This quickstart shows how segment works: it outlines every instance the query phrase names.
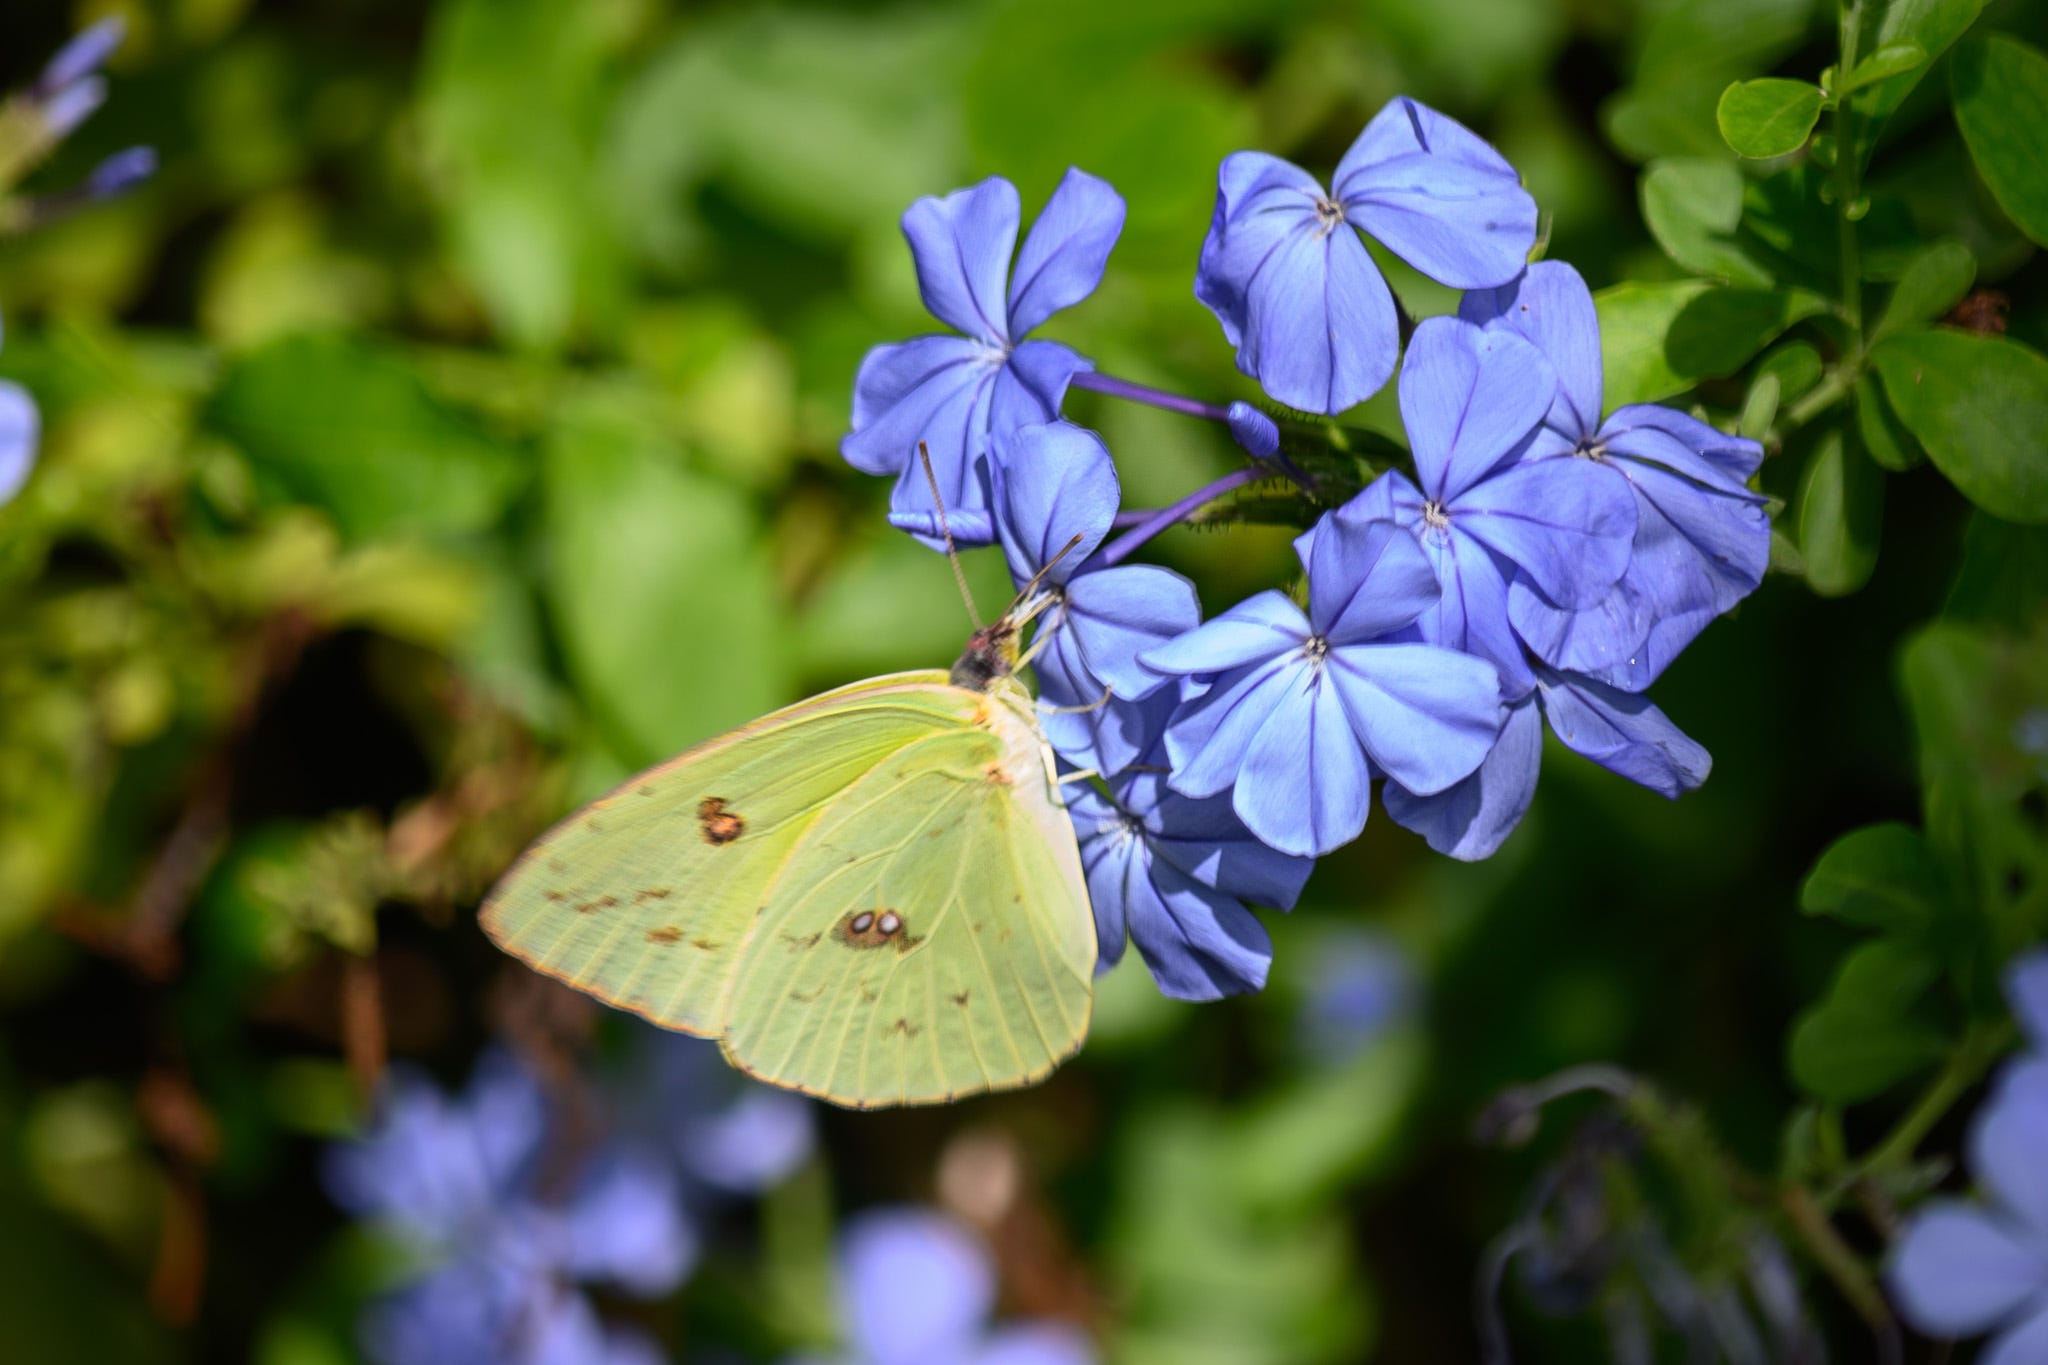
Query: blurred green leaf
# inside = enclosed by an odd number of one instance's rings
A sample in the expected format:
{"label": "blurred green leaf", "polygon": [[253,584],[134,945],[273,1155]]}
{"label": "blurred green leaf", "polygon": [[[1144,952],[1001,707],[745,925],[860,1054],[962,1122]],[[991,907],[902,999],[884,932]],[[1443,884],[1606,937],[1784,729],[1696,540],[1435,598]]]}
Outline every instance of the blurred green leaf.
{"label": "blurred green leaf", "polygon": [[1724,159],[1687,158],[1655,160],[1646,169],[1641,180],[1640,199],[1646,225],[1669,257],[1692,272],[1729,283],[1767,288],[1774,282],[1769,268],[1736,238],[1743,210],[1743,178],[1738,168]]}
{"label": "blurred green leaf", "polygon": [[1601,325],[1606,402],[1610,408],[1667,398],[1688,389],[1702,379],[1730,375],[1791,323],[1825,310],[1827,301],[1803,291],[1720,288],[1699,280],[1649,283],[1630,281],[1601,291],[1594,297]]}
{"label": "blurred green leaf", "polygon": [[593,210],[595,137],[606,107],[605,59],[616,36],[616,7],[582,0],[449,0],[435,7],[422,78],[420,121],[456,258],[503,333],[522,346],[553,350],[567,341],[582,309],[587,319],[611,314],[623,287],[620,255],[604,213]]}
{"label": "blurred green leaf", "polygon": [[1863,929],[1911,937],[1923,930],[1950,907],[1954,896],[1942,865],[1919,831],[1902,824],[1886,823],[1855,830],[1828,847],[1808,875],[1801,891],[1800,908],[1809,915],[1826,915]]}
{"label": "blurred green leaf", "polygon": [[1778,78],[1767,78],[1733,83],[1722,94],[1716,109],[1716,122],[1727,144],[1744,158],[1766,159],[1788,154],[1803,145],[1817,123],[1825,98],[1825,92],[1808,82]]}
{"label": "blurred green leaf", "polygon": [[1928,61],[1884,78],[1860,91],[1854,108],[1867,119],[1858,129],[1856,148],[1861,159],[1867,161],[1888,116],[1898,108],[1931,68],[1931,64],[1970,28],[1988,0],[1889,0],[1877,14],[1875,34],[1865,33],[1874,55],[1903,43],[1914,43],[1926,54]]}
{"label": "blurred green leaf", "polygon": [[1938,1061],[1945,1048],[1940,1034],[1908,1013],[1939,977],[1938,965],[1928,957],[1888,938],[1859,946],[1845,957],[1825,1000],[1802,1016],[1791,1034],[1789,1049],[1792,1077],[1803,1090],[1829,1103],[1848,1104],[1871,1098]]}
{"label": "blurred green leaf", "polygon": [[623,759],[638,766],[745,721],[789,698],[780,604],[753,509],[737,490],[682,468],[678,453],[637,417],[599,399],[582,399],[564,408],[545,450],[546,590],[572,676]]}
{"label": "blurred green leaf", "polygon": [[1887,305],[1872,332],[1873,341],[1929,323],[1946,313],[1967,294],[1977,272],[1976,256],[1960,241],[1940,241],[1927,246],[1914,256],[1894,287]]}
{"label": "blurred green leaf", "polygon": [[1827,431],[1808,459],[1798,502],[1799,546],[1809,584],[1822,596],[1841,596],[1857,591],[1868,581],[1877,561],[1882,530],[1885,477],[1838,428]]}
{"label": "blurred green leaf", "polygon": [[230,368],[208,412],[210,425],[237,443],[256,469],[289,494],[325,507],[345,535],[356,540],[423,532],[458,534],[492,527],[527,475],[520,458],[424,392],[402,352],[341,336],[308,336],[272,343]]}
{"label": "blurred green leaf", "polygon": [[2048,57],[2020,40],[2001,34],[1988,34],[1959,47],[1950,65],[1956,120],[1980,175],[2007,216],[2038,245],[2048,245]]}
{"label": "blurred green leaf", "polygon": [[1838,95],[1849,93],[1886,78],[1916,69],[1926,64],[1928,55],[1918,42],[1909,40],[1888,44],[1860,59],[1834,91]]}
{"label": "blurred green leaf", "polygon": [[2022,632],[2035,628],[2048,608],[2048,528],[2018,526],[1981,512],[1972,515],[1964,538],[1961,564],[1942,613],[1949,619],[1999,625]]}
{"label": "blurred green leaf", "polygon": [[2048,522],[2048,449],[2042,443],[2048,429],[2048,358],[2011,339],[1943,329],[1894,335],[1871,350],[1871,358],[1897,416],[1918,438],[1934,465],[1971,501],[1998,516],[2024,523]]}
{"label": "blurred green leaf", "polygon": [[1656,156],[1710,156],[1723,151],[1715,120],[1718,101],[1729,81],[1767,71],[1804,37],[1812,7],[1809,0],[1681,0],[1648,13],[1655,15],[1646,33],[1629,88],[1605,103],[1601,117],[1611,139],[1629,157],[1642,162]]}
{"label": "blurred green leaf", "polygon": [[1873,462],[1886,471],[1903,472],[1916,466],[1924,460],[1924,453],[1913,435],[1899,420],[1886,398],[1878,381],[1867,372],[1857,376],[1854,393],[1857,433]]}

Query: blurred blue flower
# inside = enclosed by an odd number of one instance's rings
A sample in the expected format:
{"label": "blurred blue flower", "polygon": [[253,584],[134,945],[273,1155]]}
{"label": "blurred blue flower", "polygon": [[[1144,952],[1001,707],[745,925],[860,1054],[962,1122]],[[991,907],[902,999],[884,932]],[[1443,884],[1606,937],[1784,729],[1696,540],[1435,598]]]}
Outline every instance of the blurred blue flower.
{"label": "blurred blue flower", "polygon": [[632,1030],[636,1045],[617,1079],[618,1130],[667,1150],[679,1166],[687,1202],[700,1188],[726,1194],[755,1194],[781,1183],[809,1160],[816,1146],[815,1107],[805,1097],[753,1081],[727,1064],[712,1041],[635,1023]]}
{"label": "blurred blue flower", "polygon": [[1727,434],[1674,409],[1646,404],[1624,406],[1602,421],[1602,363],[1598,319],[1590,293],[1576,271],[1562,262],[1538,262],[1510,284],[1464,296],[1461,318],[1523,337],[1546,354],[1559,379],[1556,395],[1527,459],[1571,455],[1609,465],[1630,482],[1638,509],[1628,569],[1601,600],[1589,605],[1545,596],[1538,582],[1524,577],[1510,589],[1509,607],[1517,632],[1536,654],[1559,669],[1586,674],[1632,693],[1644,690],[1706,625],[1758,586],[1768,560],[1770,529],[1764,498],[1746,487],[1763,457],[1758,443]]}
{"label": "blurred blue flower", "polygon": [[2036,950],[2012,965],[2006,979],[2008,998],[2032,1049],[2008,1065],[1994,1083],[1990,1097],[1976,1119],[1969,1138],[1970,1168],[1990,1201],[1985,1205],[1940,1199],[1914,1214],[1906,1224],[1887,1278],[1891,1292],[1905,1319],[1924,1334],[1947,1339],[1993,1333],[1996,1337],[1979,1359],[1986,1365],[2031,1365],[2048,1359],[2048,951]]}
{"label": "blurred blue flower", "polygon": [[[1039,618],[1039,639],[1034,658],[1043,703],[1051,709],[1100,707],[1109,693],[1127,702],[1141,701],[1167,685],[1167,678],[1140,665],[1138,654],[1194,628],[1201,618],[1194,585],[1172,570],[1144,564],[1094,565],[1089,561],[1108,533],[1119,505],[1119,485],[1112,458],[1095,433],[1063,421],[1024,427],[995,436],[987,475],[997,503],[997,530],[1013,580],[1020,588],[1035,577],[1054,601]],[[1113,773],[1135,759],[1135,753],[1076,751],[1062,750],[1072,761]]]}
{"label": "blurred blue flower", "polygon": [[1146,667],[1200,680],[1166,728],[1175,789],[1200,798],[1232,789],[1234,810],[1260,840],[1285,853],[1318,857],[1359,835],[1368,813],[1370,779],[1381,772],[1420,792],[1440,791],[1469,775],[1493,747],[1501,726],[1500,676],[1494,666],[1477,657],[1395,636],[1436,604],[1441,592],[1428,559],[1409,532],[1390,521],[1358,522],[1328,517],[1295,543],[1309,580],[1308,613],[1278,590],[1261,593],[1178,639],[1144,653]]}
{"label": "blurred blue flower", "polygon": [[1263,988],[1271,959],[1271,940],[1245,901],[1290,910],[1314,866],[1313,859],[1282,854],[1262,843],[1238,818],[1226,794],[1194,799],[1171,789],[1162,766],[1138,768],[1107,780],[1107,793],[1077,783],[1068,787],[1067,804],[1075,827],[1097,925],[1099,971],[1119,963],[1128,941],[1135,944],[1163,993],[1180,999],[1207,1000]]}
{"label": "blurred blue flower", "polygon": [[1105,181],[1070,168],[1030,231],[1011,271],[1020,214],[1018,192],[1001,176],[944,197],[919,199],[902,218],[927,309],[962,335],[932,335],[876,347],[864,359],[855,380],[851,431],[841,442],[842,456],[863,472],[896,476],[891,519],[921,535],[934,504],[916,447],[926,442],[954,536],[961,544],[986,545],[995,539],[989,492],[977,476],[976,458],[988,448],[989,435],[1057,418],[1070,376],[1093,365],[1064,345],[1025,337],[1056,312],[1077,303],[1096,289],[1125,217],[1125,203]]}
{"label": "blurred blue flower", "polygon": [[837,1365],[1094,1365],[1095,1352],[1084,1334],[1069,1325],[1048,1321],[989,1326],[996,1288],[992,1266],[979,1239],[951,1218],[925,1208],[899,1207],[866,1212],[849,1221],[841,1235],[837,1260],[838,1295],[847,1353],[830,1359]]}
{"label": "blurred blue flower", "polygon": [[0,380],[0,506],[11,501],[25,484],[34,462],[39,437],[40,421],[38,410],[26,391],[12,382]]}
{"label": "blurred blue flower", "polygon": [[1340,519],[1392,519],[1411,530],[1428,556],[1443,592],[1418,624],[1426,640],[1483,657],[1501,670],[1504,693],[1511,698],[1527,693],[1535,681],[1509,619],[1509,583],[1520,583],[1559,607],[1584,608],[1606,597],[1628,566],[1637,513],[1628,483],[1613,469],[1591,460],[1528,460],[1521,457],[1550,408],[1557,388],[1556,375],[1539,350],[1506,331],[1487,332],[1453,317],[1428,318],[1416,330],[1401,372],[1398,395],[1420,485],[1398,472],[1387,472],[1337,514]]}
{"label": "blurred blue flower", "polygon": [[1298,167],[1265,153],[1237,152],[1221,163],[1214,219],[1202,248],[1194,292],[1218,318],[1243,370],[1280,403],[1335,415],[1382,388],[1393,371],[1399,345],[1395,299],[1356,232],[1363,231],[1428,276],[1458,289],[1492,288],[1520,274],[1534,240],[1538,213],[1512,167],[1491,147],[1460,124],[1403,96],[1390,101],[1360,134],[1338,166],[1331,193]]}
{"label": "blurred blue flower", "polygon": [[467,1096],[453,1101],[421,1074],[398,1068],[389,1076],[376,1123],[361,1140],[330,1148],[326,1164],[327,1188],[341,1207],[382,1224],[408,1247],[424,1277],[371,1307],[363,1324],[365,1350],[384,1365],[441,1365],[448,1361],[505,1361],[536,1365],[659,1359],[650,1346],[604,1329],[577,1285],[600,1282],[641,1298],[664,1294],[681,1282],[697,1259],[697,1234],[685,1219],[679,1183],[672,1167],[650,1150],[607,1143],[556,1169],[548,1104],[533,1076],[504,1054],[493,1052],[480,1061]]}
{"label": "blurred blue flower", "polygon": [[122,18],[114,17],[97,22],[75,35],[49,59],[30,91],[31,98],[45,102],[78,83],[93,76],[118,49],[125,36],[126,24]]}
{"label": "blurred blue flower", "polygon": [[1534,689],[1512,703],[1499,741],[1472,776],[1436,794],[1417,794],[1390,780],[1381,796],[1391,819],[1423,836],[1434,850],[1469,862],[1490,856],[1519,824],[1533,799],[1541,761],[1543,720],[1567,747],[1623,777],[1671,799],[1700,786],[1711,771],[1711,756],[1645,698],[1583,675],[1563,673],[1537,663],[1533,671]]}
{"label": "blurred blue flower", "polygon": [[1350,928],[1330,934],[1321,940],[1306,970],[1306,989],[1301,1008],[1299,1026],[1305,1051],[1312,1057],[1327,1064],[1342,1064],[1369,1047],[1414,1006],[1415,982],[1409,958],[1382,936]]}

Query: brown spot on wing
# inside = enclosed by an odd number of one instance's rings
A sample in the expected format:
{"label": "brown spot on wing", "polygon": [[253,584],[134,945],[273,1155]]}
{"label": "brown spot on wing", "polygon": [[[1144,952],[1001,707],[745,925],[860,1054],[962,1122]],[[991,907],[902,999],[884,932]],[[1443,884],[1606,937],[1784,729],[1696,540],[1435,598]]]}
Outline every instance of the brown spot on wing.
{"label": "brown spot on wing", "polygon": [[691,940],[692,946],[702,951],[715,951],[722,946],[720,942],[703,937],[698,937]]}
{"label": "brown spot on wing", "polygon": [[917,1026],[912,1024],[904,1017],[899,1017],[886,1032],[890,1034],[899,1034],[907,1038],[911,1038],[917,1036],[921,1030]]}
{"label": "brown spot on wing", "polygon": [[800,935],[784,932],[780,937],[794,949],[808,949],[816,946],[823,936],[821,932],[814,932],[808,935]]}
{"label": "brown spot on wing", "polygon": [[665,926],[650,930],[646,934],[647,941],[660,944],[671,945],[679,941],[683,935],[681,929],[675,926]]}
{"label": "brown spot on wing", "polygon": [[969,1003],[970,996],[968,989],[964,989],[951,995],[952,1002],[959,1006],[964,1007]]}
{"label": "brown spot on wing", "polygon": [[841,918],[831,931],[834,941],[852,949],[863,950],[894,946],[899,952],[905,952],[923,941],[923,936],[910,935],[905,918],[897,911],[884,906],[875,909],[851,912]]}
{"label": "brown spot on wing", "polygon": [[1008,787],[1014,784],[1009,774],[1005,772],[1000,762],[992,762],[985,767],[984,772],[985,779],[991,784]]}
{"label": "brown spot on wing", "polygon": [[548,889],[543,894],[543,898],[550,902],[559,903],[566,899],[565,893],[557,889]]}
{"label": "brown spot on wing", "polygon": [[698,804],[697,815],[702,835],[706,842],[716,846],[723,846],[740,838],[747,826],[744,817],[728,809],[725,798],[712,796],[703,798]]}
{"label": "brown spot on wing", "polygon": [[672,889],[663,887],[644,889],[635,894],[635,904],[645,904],[649,902],[667,899],[672,893]]}
{"label": "brown spot on wing", "polygon": [[589,914],[615,907],[619,903],[617,897],[610,895],[607,895],[579,903],[574,907],[577,912],[583,914]]}

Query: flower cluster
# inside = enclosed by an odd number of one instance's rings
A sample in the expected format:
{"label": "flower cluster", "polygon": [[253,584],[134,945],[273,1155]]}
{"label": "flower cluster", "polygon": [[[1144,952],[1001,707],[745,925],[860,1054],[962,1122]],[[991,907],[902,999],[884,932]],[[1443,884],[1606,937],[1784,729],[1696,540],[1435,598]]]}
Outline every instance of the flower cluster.
{"label": "flower cluster", "polygon": [[[970,1231],[942,1213],[914,1207],[875,1209],[852,1219],[841,1234],[837,1258],[837,1289],[846,1354],[827,1358],[835,1365],[1092,1365],[1096,1356],[1085,1335],[1068,1324],[1040,1320],[989,1327],[996,1296],[995,1276],[985,1248]],[[818,1356],[793,1358],[787,1365],[826,1365]]]}
{"label": "flower cluster", "polygon": [[[13,197],[11,188],[100,107],[106,97],[106,82],[97,72],[119,47],[126,29],[121,19],[107,19],[78,34],[49,61],[30,88],[0,103],[0,236],[22,231],[49,221],[88,203],[120,194],[154,173],[156,155],[146,147],[129,148],[102,161],[80,186],[32,199]],[[40,434],[40,417],[32,398],[17,385],[0,379],[0,505],[12,500],[25,484],[34,461]]]}
{"label": "flower cluster", "polygon": [[1995,1332],[1997,1338],[1979,1358],[1986,1365],[2015,1365],[2048,1359],[2048,950],[2038,950],[2017,962],[2007,973],[2007,993],[2029,1049],[2002,1070],[1970,1133],[1970,1167],[1989,1198],[1984,1205],[1941,1199],[1913,1216],[1904,1229],[1889,1276],[1891,1294],[1909,1323],[1930,1336],[1950,1339]]}
{"label": "flower cluster", "polygon": [[[688,1277],[700,1253],[697,1216],[719,1192],[751,1192],[776,1183],[809,1156],[813,1134],[805,1102],[733,1077],[704,1043],[649,1031],[638,1076],[615,1101],[588,1094],[567,1106],[506,1053],[486,1053],[464,1097],[451,1098],[417,1072],[400,1068],[388,1079],[374,1126],[359,1140],[330,1149],[326,1169],[328,1189],[341,1207],[375,1222],[404,1248],[413,1267],[404,1284],[373,1304],[362,1325],[364,1351],[377,1365],[442,1365],[469,1361],[542,1365],[656,1365],[663,1355],[645,1336],[604,1323],[581,1286],[598,1285],[634,1298],[665,1295]],[[662,1113],[635,1113],[652,1095]]]}
{"label": "flower cluster", "polygon": [[[860,366],[844,454],[857,468],[895,477],[891,521],[930,543],[1001,544],[1015,581],[1047,596],[1032,649],[1047,740],[1066,764],[1099,780],[1069,797],[1108,965],[1134,943],[1168,994],[1205,999],[1263,985],[1271,944],[1247,903],[1290,908],[1316,860],[1361,834],[1377,780],[1389,816],[1455,858],[1485,858],[1513,831],[1533,799],[1545,724],[1565,746],[1666,797],[1699,785],[1710,759],[1641,694],[1688,642],[1760,582],[1770,546],[1765,500],[1748,487],[1762,449],[1676,409],[1634,404],[1604,415],[1599,323],[1588,287],[1567,264],[1529,261],[1538,214],[1510,164],[1458,123],[1403,97],[1375,116],[1340,162],[1331,188],[1278,158],[1248,151],[1226,158],[1194,285],[1249,375],[1288,412],[1199,402],[1104,375],[1074,350],[1025,335],[1096,287],[1124,219],[1124,203],[1104,181],[1071,169],[1010,264],[1020,218],[1017,191],[1001,179],[914,205],[903,219],[927,307],[961,333],[877,347]],[[1308,526],[1296,543],[1306,592],[1265,591],[1203,622],[1194,586],[1167,569],[1128,562],[1133,549],[1255,480],[1294,485]],[[1251,458],[1247,466],[1159,512],[1122,511],[1114,460],[1098,436],[1061,418],[1066,391],[1077,387],[1221,422]],[[1344,442],[1298,413],[1337,415],[1384,386],[1396,370],[1410,468],[1362,471],[1340,507],[1293,455],[1327,469]],[[1421,320],[1402,355],[1403,314],[1359,234],[1463,294],[1457,314]]]}

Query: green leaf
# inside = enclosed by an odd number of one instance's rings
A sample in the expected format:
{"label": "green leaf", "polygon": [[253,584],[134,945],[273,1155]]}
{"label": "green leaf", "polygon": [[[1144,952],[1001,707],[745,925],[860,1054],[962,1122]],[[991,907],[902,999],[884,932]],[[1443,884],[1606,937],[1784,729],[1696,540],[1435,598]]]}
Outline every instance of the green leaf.
{"label": "green leaf", "polygon": [[1734,238],[1742,217],[1744,181],[1739,169],[1727,160],[1689,158],[1656,160],[1647,167],[1640,185],[1641,208],[1650,231],[1669,257],[1691,271],[1730,283],[1767,287],[1773,283],[1771,272]]}
{"label": "green leaf", "polygon": [[208,411],[210,424],[239,446],[257,470],[289,495],[326,507],[345,536],[358,540],[415,533],[466,533],[493,526],[527,475],[520,457],[427,394],[405,357],[397,351],[335,336],[294,338],[268,345],[231,368]]}
{"label": "green leaf", "polygon": [[1659,400],[1685,391],[1702,379],[1731,375],[1794,321],[1826,310],[1827,301],[1805,291],[1722,288],[1697,280],[1649,283],[1631,281],[1603,290],[1595,296],[1603,340],[1604,386],[1608,407]]}
{"label": "green leaf", "polygon": [[1855,146],[1859,162],[1866,164],[1889,115],[1898,108],[1931,68],[1931,64],[1971,27],[1988,0],[1892,0],[1883,7],[1872,42],[1873,54],[1904,42],[1916,43],[1927,55],[1928,62],[1880,79],[1865,88],[1854,103],[1858,115]]}
{"label": "green leaf", "polygon": [[1951,906],[1953,895],[1940,860],[1917,829],[1898,823],[1885,823],[1856,830],[1836,841],[1822,854],[1802,886],[1800,907],[1808,915],[1826,915],[1858,927],[1894,935],[1916,936]]}
{"label": "green leaf", "polygon": [[1943,241],[1930,244],[1914,256],[1899,279],[1884,312],[1872,332],[1873,341],[1926,324],[1950,311],[1967,293],[1976,276],[1977,264],[1973,252],[1959,241]]}
{"label": "green leaf", "polygon": [[1854,404],[1858,434],[1873,462],[1890,472],[1902,472],[1918,466],[1926,458],[1918,442],[1899,420],[1885,396],[1878,381],[1867,372],[1857,376],[1854,392]]}
{"label": "green leaf", "polygon": [[1714,122],[1714,109],[1726,83],[1769,69],[1804,40],[1811,8],[1810,0],[1680,0],[1661,9],[1646,30],[1630,86],[1605,104],[1601,112],[1608,135],[1626,155],[1640,162],[1659,155],[1713,155],[1723,150]]}
{"label": "green leaf", "polygon": [[1836,88],[1836,95],[1843,95],[1896,75],[1917,69],[1927,63],[1927,53],[1918,42],[1907,40],[1887,44],[1860,60],[1849,74]]}
{"label": "green leaf", "polygon": [[1935,981],[1939,968],[1933,960],[1891,939],[1861,945],[1846,956],[1825,1000],[1803,1014],[1790,1037],[1789,1058],[1793,1079],[1807,1092],[1829,1103],[1848,1104],[1871,1098],[1934,1063],[1944,1051],[1942,1036],[1907,1013]]}
{"label": "green leaf", "polygon": [[1950,65],[1955,118],[1977,168],[1995,199],[2017,227],[2038,245],[2048,246],[2048,56],[2027,44],[2004,34],[1990,34],[1959,47]]}
{"label": "green leaf", "polygon": [[1947,619],[2001,625],[2020,632],[2031,628],[2048,604],[2048,527],[2021,527],[1980,512],[1973,514],[1963,542],[1962,561],[1942,612]]}
{"label": "green leaf", "polygon": [[1973,502],[1993,514],[2025,524],[2048,521],[2048,358],[2008,338],[1939,329],[1891,336],[1870,353],[1895,412],[1925,448],[1930,460]]}
{"label": "green leaf", "polygon": [[1882,529],[1884,477],[1837,428],[1826,433],[1808,461],[1800,492],[1798,516],[1799,545],[1810,587],[1823,596],[1842,596],[1860,589],[1868,580],[1876,564]]}
{"label": "green leaf", "polygon": [[1802,146],[1817,123],[1826,95],[1819,87],[1807,82],[1778,78],[1734,82],[1722,93],[1715,115],[1724,140],[1740,155],[1754,159],[1766,159],[1787,154]]}
{"label": "green leaf", "polygon": [[565,412],[551,436],[545,456],[546,589],[573,679],[622,759],[640,765],[737,724],[788,698],[781,621],[788,615],[775,590],[754,509],[735,489],[682,468],[677,453],[646,423],[594,400],[582,400]]}
{"label": "green leaf", "polygon": [[1737,427],[1738,434],[1748,439],[1761,441],[1768,435],[1775,421],[1781,398],[1782,380],[1778,374],[1766,371],[1757,374],[1746,394]]}

